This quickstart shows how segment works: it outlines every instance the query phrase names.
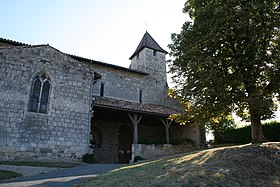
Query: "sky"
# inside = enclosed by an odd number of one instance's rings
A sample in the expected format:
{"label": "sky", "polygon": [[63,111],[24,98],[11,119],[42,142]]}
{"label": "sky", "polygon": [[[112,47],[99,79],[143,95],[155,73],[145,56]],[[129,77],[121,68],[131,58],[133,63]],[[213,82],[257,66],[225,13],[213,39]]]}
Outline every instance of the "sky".
{"label": "sky", "polygon": [[0,22],[0,37],[22,42],[29,44],[48,44],[57,49],[63,52],[125,67],[129,67],[130,62],[129,58],[133,53],[137,47],[145,32],[148,31],[161,47],[169,52],[167,45],[172,43],[171,37],[171,33],[179,33],[184,22],[190,20],[187,14],[182,13],[183,6],[186,0],[101,0],[39,0],[1,0]]}

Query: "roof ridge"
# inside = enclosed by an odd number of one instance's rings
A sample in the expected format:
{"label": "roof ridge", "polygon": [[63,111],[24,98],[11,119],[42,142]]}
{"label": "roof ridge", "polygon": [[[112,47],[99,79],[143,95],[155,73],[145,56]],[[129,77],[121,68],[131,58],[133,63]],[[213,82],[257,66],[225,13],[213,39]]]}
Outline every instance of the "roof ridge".
{"label": "roof ridge", "polygon": [[33,46],[31,44],[27,44],[22,42],[14,41],[16,40],[11,40],[6,38],[0,37],[0,41],[3,41],[13,45],[22,46]]}
{"label": "roof ridge", "polygon": [[94,95],[95,99],[94,104],[94,106],[105,107],[106,109],[106,107],[114,109],[118,109],[122,110],[133,111],[142,113],[146,113],[151,114],[168,116],[172,114],[176,114],[180,113],[180,112],[174,109],[166,107],[167,106],[154,104],[148,103],[142,103],[129,101],[118,98],[119,99],[109,97],[105,97]]}
{"label": "roof ridge", "polygon": [[[99,61],[94,60],[87,58],[75,55],[65,53],[59,50],[54,47],[53,47],[48,44],[33,45],[20,42],[11,40],[4,38],[0,37],[0,41],[2,41],[13,45],[15,46],[8,46],[13,48],[18,47],[33,47],[48,46],[53,48],[58,51],[75,59],[76,60],[80,61],[83,60],[87,62],[94,63],[96,64],[105,66],[110,67],[116,69],[117,69],[134,73],[137,73],[143,75],[148,75],[149,73],[141,71],[135,70],[121,66],[116,65]],[[7,48],[6,46],[5,48]]]}
{"label": "roof ridge", "polygon": [[136,70],[132,69],[117,65],[103,62],[87,58],[75,55],[64,53],[65,54],[79,61],[83,60],[87,62],[94,63],[96,64],[105,66],[117,69],[131,72],[140,74],[144,75],[148,75],[148,73],[146,72]]}

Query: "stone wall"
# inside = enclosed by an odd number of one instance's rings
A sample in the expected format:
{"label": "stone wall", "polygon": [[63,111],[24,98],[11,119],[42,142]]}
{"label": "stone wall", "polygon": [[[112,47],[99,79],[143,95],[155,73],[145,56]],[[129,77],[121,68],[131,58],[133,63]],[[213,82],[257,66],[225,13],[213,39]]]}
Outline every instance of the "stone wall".
{"label": "stone wall", "polygon": [[145,77],[145,85],[146,85],[145,89],[148,93],[147,97],[146,95],[146,100],[151,103],[162,105],[163,105],[166,93],[166,89],[167,89],[166,85],[167,83],[166,68],[165,53],[159,52],[157,51],[156,55],[154,55],[153,50],[148,48],[144,48],[138,53],[140,54],[135,56],[131,59],[131,63],[130,68],[136,70],[145,72],[149,73],[149,75]]}
{"label": "stone wall", "polygon": [[139,156],[144,159],[148,159],[149,160],[154,159],[165,156],[174,154],[183,153],[187,151],[189,151],[193,149],[193,146],[191,145],[180,145],[174,146],[169,144],[159,145],[153,145],[155,144],[150,145],[136,144],[132,144],[132,159],[133,161],[136,156]]}
{"label": "stone wall", "polygon": [[[92,66],[96,72],[100,74],[101,75],[101,79],[93,86],[93,94],[96,95],[100,95],[101,84],[104,84],[104,97],[108,97],[121,99],[130,101],[139,102],[140,92],[140,90],[144,90],[145,84],[145,78],[144,80],[145,75],[127,71],[123,70],[114,69],[114,68],[102,65],[94,64],[92,64]],[[145,91],[143,91],[143,98],[145,101],[145,95],[146,95]]]}
{"label": "stone wall", "polygon": [[165,127],[162,123],[162,125],[153,125],[141,124],[141,121],[138,127],[139,138],[139,142],[143,143],[143,141],[150,141],[150,140],[158,142],[163,144],[164,142],[165,144]]}
{"label": "stone wall", "polygon": [[126,123],[115,122],[111,121],[106,121],[93,119],[93,125],[94,127],[99,129],[100,130],[102,139],[100,143],[100,147],[96,146],[94,147],[94,151],[95,161],[98,163],[118,163],[118,159],[119,139],[119,132],[120,128],[122,125],[126,125]]}
{"label": "stone wall", "polygon": [[[89,126],[91,97],[90,88],[93,75],[93,71],[89,70],[89,66],[81,63],[77,61],[49,46],[23,46],[25,47],[4,48],[0,48],[0,128],[0,160],[20,160],[29,161],[33,160],[44,161],[75,161],[88,151],[89,139]],[[48,112],[46,114],[29,112],[28,107],[29,96],[33,79],[39,72],[43,72],[50,77],[51,87]]]}
{"label": "stone wall", "polygon": [[[153,50],[146,48],[148,49],[143,49],[138,60],[136,62],[133,57],[130,69],[136,70],[148,73],[148,75],[143,74],[130,71],[121,70],[110,67],[94,63],[93,62],[92,66],[96,72],[102,76],[100,80],[94,85],[93,90],[93,95],[100,95],[100,90],[101,84],[104,84],[104,96],[107,97],[116,98],[130,101],[139,102],[140,89],[142,93],[142,103],[148,103],[152,104],[163,105],[165,100],[166,92],[166,69],[165,54],[158,52],[158,56],[156,57],[153,56]],[[135,65],[140,64],[139,68]]]}
{"label": "stone wall", "polygon": [[170,131],[170,139],[174,138],[187,139],[188,139],[192,140],[195,146],[199,146],[201,144],[200,133],[200,129],[198,125],[178,125],[172,126],[171,124]]}
{"label": "stone wall", "polygon": [[[97,135],[102,137],[101,143],[100,146],[95,146],[94,148],[95,160],[97,163],[118,163],[119,138],[119,133],[121,126],[125,125],[129,125],[131,128],[131,133],[133,133],[132,123],[128,122],[119,122],[107,121],[95,119],[93,119],[93,126],[94,128],[98,128],[101,133],[101,135]],[[141,124],[141,122],[140,121],[139,128],[139,139],[146,138],[159,138],[163,140],[164,140],[165,134],[164,126],[162,124],[163,128],[160,126],[156,126],[145,124]]]}

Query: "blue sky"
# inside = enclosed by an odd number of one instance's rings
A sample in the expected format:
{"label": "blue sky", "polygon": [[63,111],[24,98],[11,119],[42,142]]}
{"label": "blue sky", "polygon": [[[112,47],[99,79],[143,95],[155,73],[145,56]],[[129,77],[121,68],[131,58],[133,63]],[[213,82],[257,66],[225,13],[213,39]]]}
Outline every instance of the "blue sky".
{"label": "blue sky", "polygon": [[168,51],[167,45],[171,43],[171,33],[179,33],[184,22],[189,20],[188,16],[181,11],[186,0],[104,0],[100,1],[94,0],[36,0],[1,0],[0,22],[0,37],[6,38],[30,44],[48,44],[64,52],[104,62],[118,65],[128,67],[130,62],[128,59],[135,50],[146,30],[148,31],[161,47]]}

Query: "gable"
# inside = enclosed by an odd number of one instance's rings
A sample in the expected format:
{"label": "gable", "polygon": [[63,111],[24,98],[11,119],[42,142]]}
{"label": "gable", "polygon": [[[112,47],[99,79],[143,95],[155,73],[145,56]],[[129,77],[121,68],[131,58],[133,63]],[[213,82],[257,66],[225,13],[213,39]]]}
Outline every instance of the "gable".
{"label": "gable", "polygon": [[41,64],[42,68],[46,68],[51,65],[56,66],[62,66],[66,69],[64,70],[70,71],[70,66],[84,66],[84,70],[85,72],[93,74],[93,69],[90,68],[90,67],[66,54],[65,54],[54,48],[48,45],[36,45],[31,46],[20,46],[6,47],[0,48],[0,58],[5,59],[3,62],[11,62],[11,60],[16,59],[21,59],[20,61],[31,64],[35,65],[36,64]]}

